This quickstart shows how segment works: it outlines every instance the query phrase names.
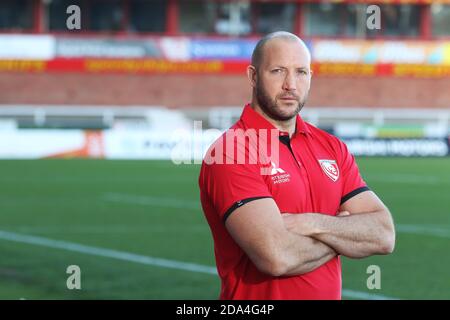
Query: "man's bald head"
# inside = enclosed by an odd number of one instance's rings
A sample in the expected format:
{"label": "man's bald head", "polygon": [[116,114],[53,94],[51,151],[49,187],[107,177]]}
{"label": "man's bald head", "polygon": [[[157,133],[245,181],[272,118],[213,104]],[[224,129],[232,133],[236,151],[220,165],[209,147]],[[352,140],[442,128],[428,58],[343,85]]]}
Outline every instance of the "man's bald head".
{"label": "man's bald head", "polygon": [[276,121],[294,121],[295,116],[300,112],[307,99],[310,88],[312,72],[310,67],[311,63],[311,58],[310,53],[304,42],[294,34],[287,32],[276,32],[267,35],[258,42],[252,54],[252,64],[247,67],[247,75],[252,87],[252,105],[269,119]]}
{"label": "man's bald head", "polygon": [[264,54],[264,50],[268,43],[272,41],[280,39],[281,40],[291,41],[294,42],[298,42],[305,51],[306,51],[309,58],[309,63],[311,60],[311,56],[309,50],[304,42],[297,36],[289,32],[283,31],[279,31],[277,32],[269,33],[259,40],[254,49],[251,60],[251,64],[257,69],[258,69],[262,62]]}

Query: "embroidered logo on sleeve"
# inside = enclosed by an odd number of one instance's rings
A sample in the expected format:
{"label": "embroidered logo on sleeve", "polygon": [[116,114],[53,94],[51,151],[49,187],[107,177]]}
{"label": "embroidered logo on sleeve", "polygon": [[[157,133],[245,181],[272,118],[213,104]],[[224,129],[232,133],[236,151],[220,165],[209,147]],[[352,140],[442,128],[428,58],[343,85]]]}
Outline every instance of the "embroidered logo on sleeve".
{"label": "embroidered logo on sleeve", "polygon": [[322,169],[324,172],[331,180],[335,182],[336,181],[339,179],[339,169],[337,164],[335,160],[327,160],[323,159],[325,160],[318,160]]}

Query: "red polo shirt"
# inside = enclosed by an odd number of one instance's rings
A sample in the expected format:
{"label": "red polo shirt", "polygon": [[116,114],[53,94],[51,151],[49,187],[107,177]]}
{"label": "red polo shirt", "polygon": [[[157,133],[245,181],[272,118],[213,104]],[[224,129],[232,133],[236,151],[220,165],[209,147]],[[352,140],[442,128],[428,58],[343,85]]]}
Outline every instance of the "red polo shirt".
{"label": "red polo shirt", "polygon": [[[335,137],[305,122],[297,115],[296,122],[296,130],[291,138],[284,132],[276,131],[280,141],[278,163],[263,161],[252,162],[251,149],[252,142],[244,146],[245,161],[240,160],[237,150],[241,143],[234,141],[234,152],[229,152],[225,146],[226,134],[222,135],[209,149],[203,162],[199,178],[200,193],[203,210],[213,235],[217,269],[222,282],[220,299],[341,299],[341,261],[336,257],[313,271],[302,275],[283,277],[273,277],[259,271],[246,254],[237,244],[225,228],[225,221],[234,210],[252,200],[268,197],[273,198],[281,212],[298,213],[314,212],[330,215],[337,215],[341,204],[358,193],[369,190],[361,177],[354,158],[349,152],[345,144]],[[253,129],[259,133],[261,129],[272,130],[277,128],[246,104],[240,119],[229,130],[240,129],[244,130]],[[261,174],[261,168],[271,168],[266,174]],[[212,158],[216,159],[215,163],[211,163]]]}

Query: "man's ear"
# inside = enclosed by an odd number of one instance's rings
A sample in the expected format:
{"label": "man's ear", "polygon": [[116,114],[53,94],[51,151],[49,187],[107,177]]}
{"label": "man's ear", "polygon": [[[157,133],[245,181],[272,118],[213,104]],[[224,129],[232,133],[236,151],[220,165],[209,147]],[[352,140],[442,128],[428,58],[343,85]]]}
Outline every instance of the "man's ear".
{"label": "man's ear", "polygon": [[249,65],[248,67],[247,65],[247,76],[250,83],[253,88],[256,87],[256,81],[257,73],[256,69],[253,65]]}

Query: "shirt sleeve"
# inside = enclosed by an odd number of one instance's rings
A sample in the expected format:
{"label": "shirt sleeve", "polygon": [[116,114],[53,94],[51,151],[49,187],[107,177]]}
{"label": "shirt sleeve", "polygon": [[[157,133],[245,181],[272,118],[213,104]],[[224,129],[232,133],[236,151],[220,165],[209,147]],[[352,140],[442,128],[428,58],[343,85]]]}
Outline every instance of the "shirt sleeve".
{"label": "shirt sleeve", "polygon": [[350,152],[347,147],[345,143],[339,140],[340,147],[341,153],[341,163],[343,183],[341,199],[341,204],[360,193],[365,191],[370,190],[361,175],[354,157]]}
{"label": "shirt sleeve", "polygon": [[216,212],[224,222],[233,211],[244,204],[257,199],[272,197],[270,191],[261,174],[260,166],[256,164],[207,164],[203,163],[200,184],[201,191],[205,193]]}

